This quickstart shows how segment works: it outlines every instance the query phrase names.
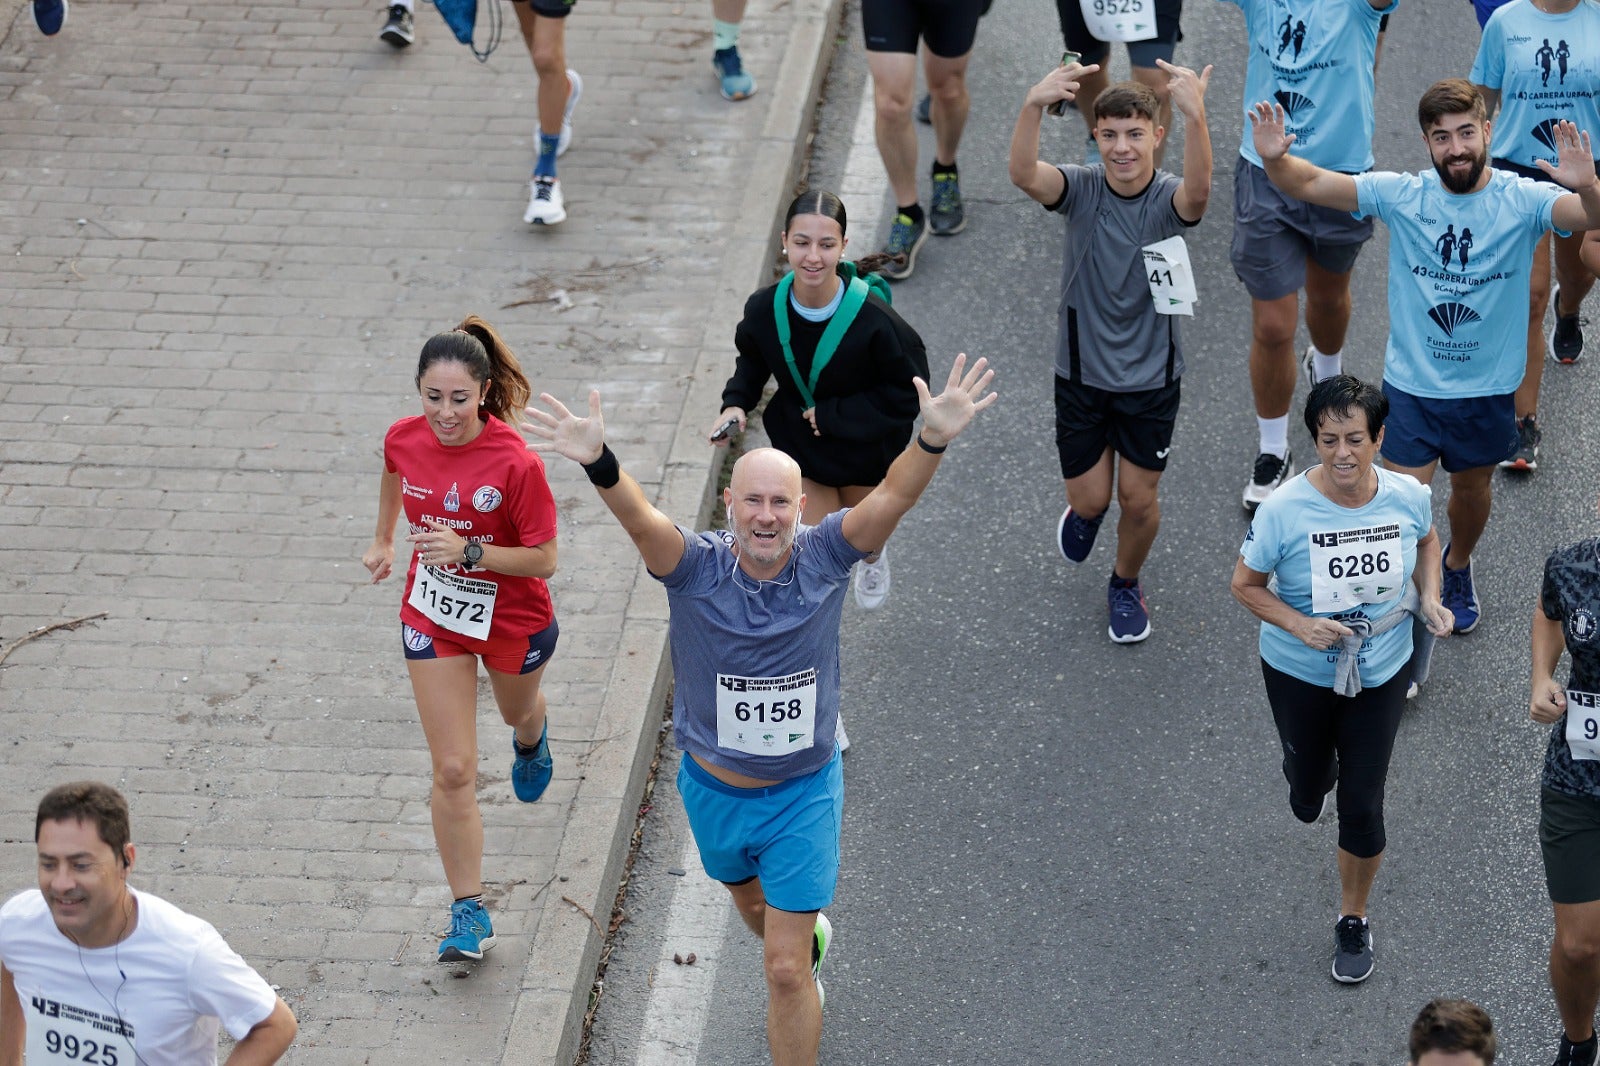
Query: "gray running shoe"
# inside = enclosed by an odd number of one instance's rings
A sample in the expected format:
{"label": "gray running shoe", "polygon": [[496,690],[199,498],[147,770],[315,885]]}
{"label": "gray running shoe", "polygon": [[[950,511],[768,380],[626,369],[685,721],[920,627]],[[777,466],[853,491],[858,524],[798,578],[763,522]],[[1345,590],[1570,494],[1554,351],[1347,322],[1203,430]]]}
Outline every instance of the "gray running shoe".
{"label": "gray running shoe", "polygon": [[915,222],[905,213],[897,213],[891,225],[888,241],[884,250],[886,254],[893,256],[905,256],[903,261],[886,264],[878,271],[882,276],[891,281],[907,280],[913,273],[916,255],[928,237],[928,224],[926,218]]}
{"label": "gray running shoe", "polygon": [[1537,469],[1539,449],[1543,434],[1537,425],[1534,415],[1517,419],[1518,446],[1512,457],[1500,462],[1499,468],[1526,472]]}
{"label": "gray running shoe", "polygon": [[389,7],[387,21],[380,33],[381,39],[397,48],[407,47],[414,42],[414,20],[413,13],[401,4],[394,4]]}
{"label": "gray running shoe", "polygon": [[1360,983],[1369,977],[1373,968],[1373,939],[1369,924],[1366,918],[1346,915],[1340,918],[1335,927],[1335,949],[1331,971],[1333,978],[1340,983]]}
{"label": "gray running shoe", "polygon": [[926,125],[931,125],[931,94],[925,92],[915,107],[915,116],[917,121]]}
{"label": "gray running shoe", "polygon": [[928,219],[929,227],[935,235],[946,236],[958,233],[965,228],[966,221],[958,174],[952,173],[937,173],[932,176],[932,196]]}

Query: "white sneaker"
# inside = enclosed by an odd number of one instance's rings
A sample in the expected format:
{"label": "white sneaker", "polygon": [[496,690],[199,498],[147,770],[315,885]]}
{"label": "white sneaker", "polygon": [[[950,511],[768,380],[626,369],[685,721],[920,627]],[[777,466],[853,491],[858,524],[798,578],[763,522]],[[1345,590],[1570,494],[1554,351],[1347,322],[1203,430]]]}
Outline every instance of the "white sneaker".
{"label": "white sneaker", "polygon": [[530,181],[530,201],[524,216],[524,223],[544,225],[556,225],[567,219],[559,179],[536,179]]}
{"label": "white sneaker", "polygon": [[885,549],[880,551],[875,562],[863,561],[857,564],[854,575],[853,590],[856,603],[863,609],[870,610],[879,608],[885,601],[890,589],[890,570]]}
{"label": "white sneaker", "polygon": [[836,730],[836,741],[842,755],[850,749],[850,743],[841,714],[837,717]]}
{"label": "white sneaker", "polygon": [[[566,73],[569,83],[569,94],[564,108],[556,153],[558,158],[568,150],[573,137],[573,129],[571,121],[575,108],[583,92],[583,82],[576,70],[568,69]],[[536,124],[534,132],[535,151],[538,151],[540,128]]]}

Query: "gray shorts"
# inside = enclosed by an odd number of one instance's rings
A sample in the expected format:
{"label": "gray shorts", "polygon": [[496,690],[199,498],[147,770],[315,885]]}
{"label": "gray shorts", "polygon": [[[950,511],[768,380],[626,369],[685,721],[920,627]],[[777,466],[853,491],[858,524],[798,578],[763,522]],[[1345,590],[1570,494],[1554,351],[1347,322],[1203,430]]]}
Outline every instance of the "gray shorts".
{"label": "gray shorts", "polygon": [[1262,168],[1241,157],[1237,161],[1234,184],[1234,224],[1229,257],[1237,275],[1254,300],[1275,300],[1299,291],[1304,285],[1308,258],[1330,274],[1344,274],[1352,269],[1364,243],[1373,235],[1373,220],[1353,218],[1349,213],[1293,200],[1273,186]]}

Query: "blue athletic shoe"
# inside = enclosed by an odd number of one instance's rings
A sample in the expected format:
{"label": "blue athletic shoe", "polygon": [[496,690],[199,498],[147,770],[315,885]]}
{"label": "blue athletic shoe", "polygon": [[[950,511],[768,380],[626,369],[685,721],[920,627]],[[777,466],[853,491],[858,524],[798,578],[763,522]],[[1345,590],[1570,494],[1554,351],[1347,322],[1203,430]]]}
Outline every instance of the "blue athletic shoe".
{"label": "blue athletic shoe", "polygon": [[63,28],[68,14],[68,0],[32,0],[32,6],[34,19],[41,33],[47,36],[55,35]]}
{"label": "blue athletic shoe", "polygon": [[540,799],[552,779],[553,764],[547,741],[548,725],[547,720],[542,729],[540,738],[531,755],[524,756],[522,747],[513,732],[514,759],[511,776],[515,794],[521,802],[532,803]]}
{"label": "blue athletic shoe", "polygon": [[747,99],[756,92],[756,84],[752,76],[745,72],[736,46],[714,51],[713,66],[719,80],[721,94],[726,100],[735,101]]}
{"label": "blue athletic shoe", "polygon": [[1453,632],[1457,634],[1470,633],[1480,621],[1480,608],[1473,581],[1471,563],[1465,568],[1456,570],[1444,565],[1443,559],[1448,556],[1449,548],[1448,544],[1441,559],[1442,577],[1441,602],[1453,613],[1455,621]]}
{"label": "blue athletic shoe", "polygon": [[496,942],[489,916],[479,900],[469,899],[454,902],[451,907],[451,921],[450,934],[439,944],[438,961],[442,963],[481,959],[486,951],[493,947]]}
{"label": "blue athletic shoe", "polygon": [[1115,584],[1108,585],[1108,610],[1110,622],[1108,632],[1110,639],[1118,643],[1130,643],[1142,641],[1149,636],[1151,629],[1147,607],[1139,584],[1136,579],[1131,586],[1119,586]]}
{"label": "blue athletic shoe", "polygon": [[1058,549],[1067,561],[1077,563],[1084,561],[1091,550],[1102,521],[1105,517],[1104,513],[1091,520],[1082,519],[1069,505],[1058,522]]}

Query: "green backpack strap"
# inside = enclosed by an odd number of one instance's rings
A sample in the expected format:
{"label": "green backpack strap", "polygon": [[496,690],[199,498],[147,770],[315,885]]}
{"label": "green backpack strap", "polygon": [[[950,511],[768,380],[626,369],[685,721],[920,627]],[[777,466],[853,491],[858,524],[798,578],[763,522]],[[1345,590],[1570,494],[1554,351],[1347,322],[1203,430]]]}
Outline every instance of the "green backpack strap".
{"label": "green backpack strap", "polygon": [[839,308],[828,322],[814,354],[808,380],[801,377],[791,346],[792,333],[788,318],[788,304],[794,276],[790,273],[779,282],[774,291],[774,310],[777,332],[787,366],[807,409],[816,407],[814,391],[822,371],[834,355],[840,342],[866,301],[870,291],[869,285],[859,277],[851,277]]}

